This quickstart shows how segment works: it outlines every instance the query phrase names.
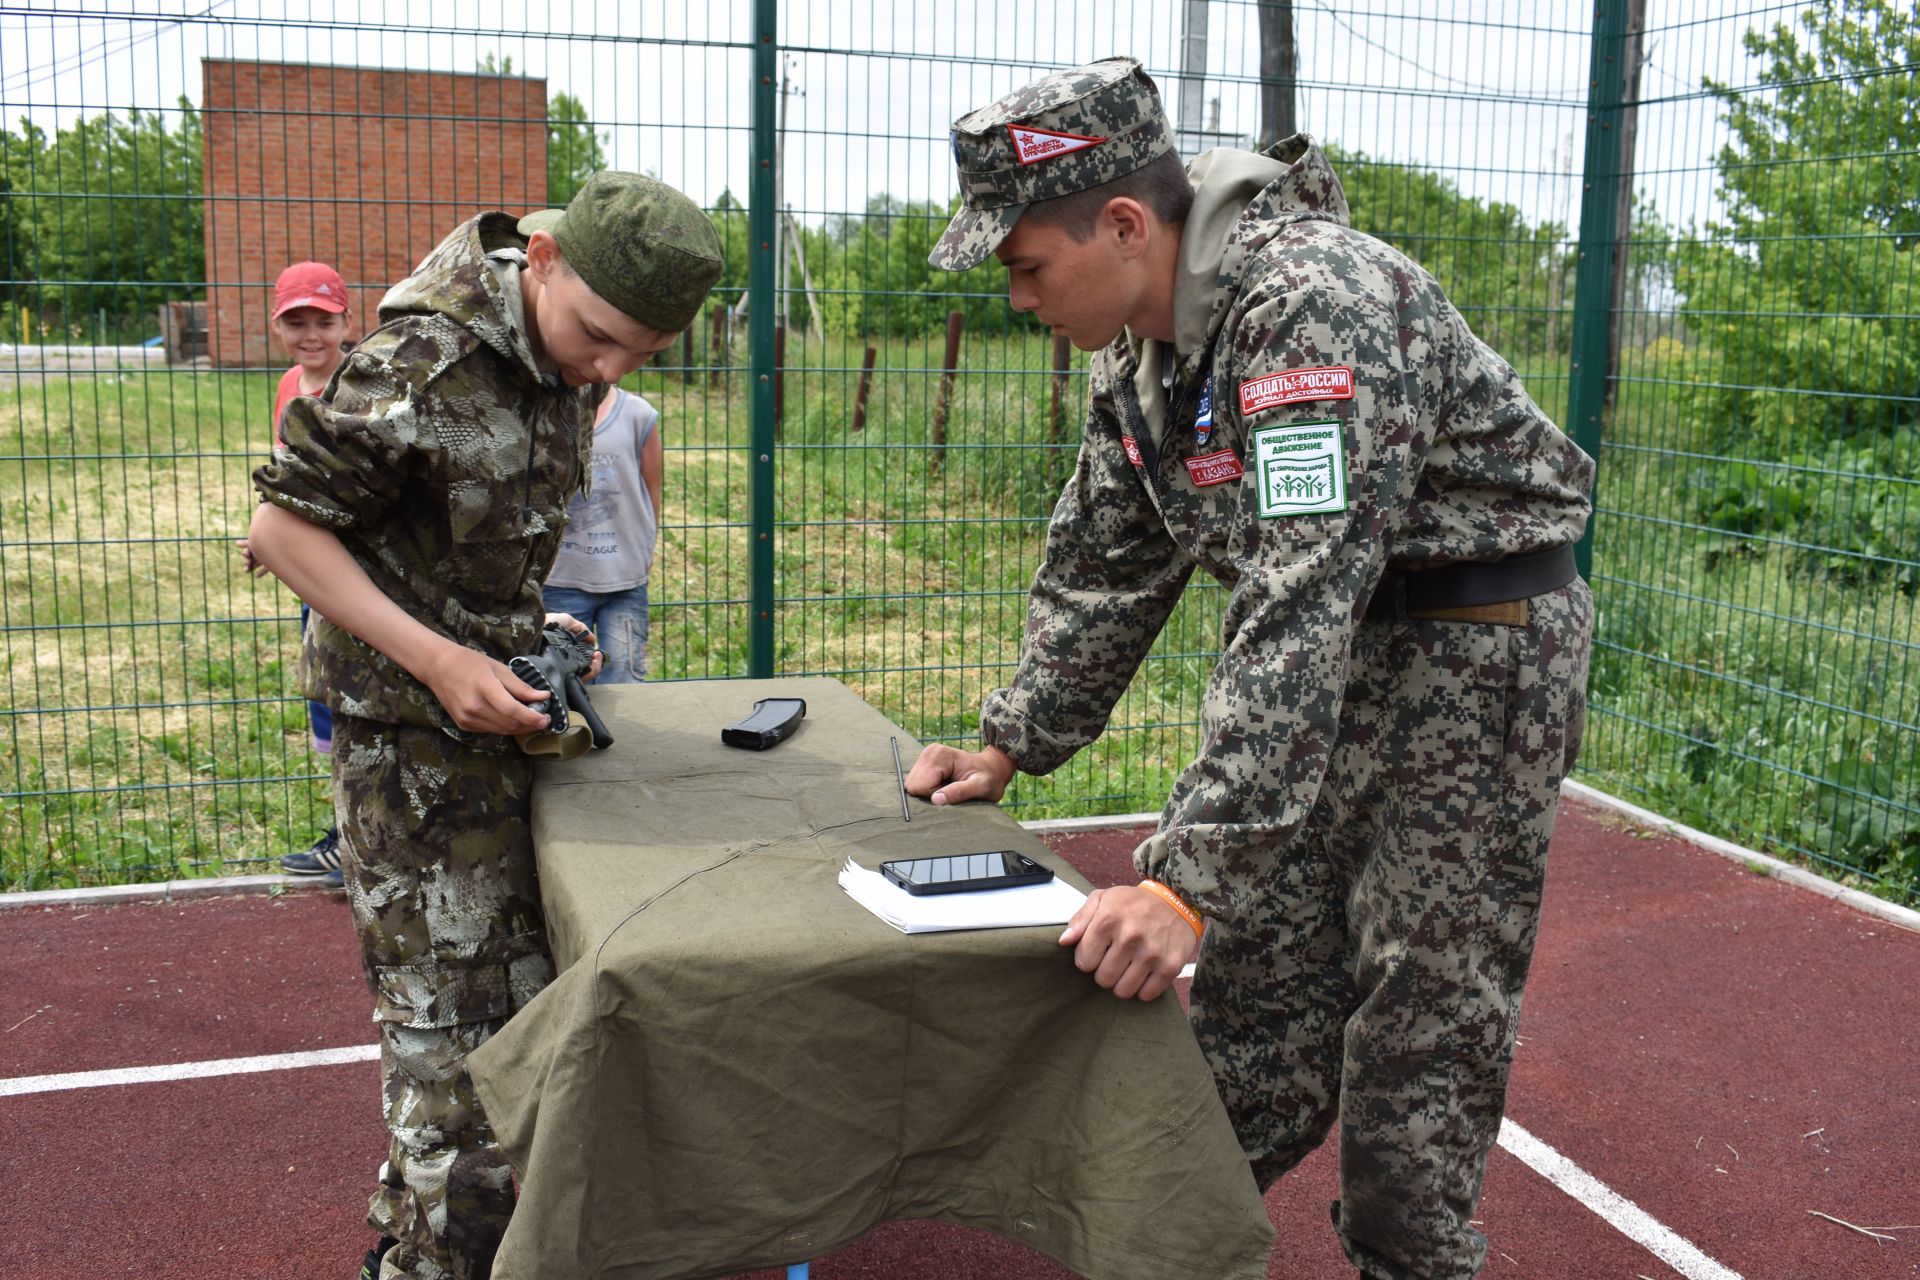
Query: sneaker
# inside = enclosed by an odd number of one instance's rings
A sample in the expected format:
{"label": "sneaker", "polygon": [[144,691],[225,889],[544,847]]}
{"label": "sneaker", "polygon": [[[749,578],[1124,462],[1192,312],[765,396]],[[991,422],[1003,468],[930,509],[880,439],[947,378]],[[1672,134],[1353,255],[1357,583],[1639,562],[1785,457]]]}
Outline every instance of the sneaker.
{"label": "sneaker", "polygon": [[343,872],[339,867],[325,873],[321,883],[326,888],[331,889],[344,890],[344,877]]}
{"label": "sneaker", "polygon": [[342,864],[338,849],[337,828],[330,828],[305,851],[282,856],[281,865],[283,872],[295,875],[315,875],[338,874]]}
{"label": "sneaker", "polygon": [[358,1280],[378,1280],[381,1268],[382,1260],[386,1252],[398,1243],[395,1238],[382,1236],[375,1247],[367,1251],[358,1274]]}

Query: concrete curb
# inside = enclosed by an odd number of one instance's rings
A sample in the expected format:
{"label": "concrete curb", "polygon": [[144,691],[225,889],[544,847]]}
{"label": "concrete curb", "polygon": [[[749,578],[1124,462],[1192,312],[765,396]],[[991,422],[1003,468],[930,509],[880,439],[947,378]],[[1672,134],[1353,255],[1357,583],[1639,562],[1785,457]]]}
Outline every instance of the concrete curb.
{"label": "concrete curb", "polygon": [[[1581,782],[1566,780],[1562,794],[1621,813],[1642,826],[1661,831],[1743,865],[1752,870],[1915,932],[1920,932],[1920,912],[1836,883],[1805,869],[1667,819]],[[323,889],[318,877],[258,875],[169,881],[158,883],[0,894],[0,911],[25,908],[172,900],[224,894]],[[1028,821],[1020,825],[1034,835],[1067,834],[1120,827],[1158,824],[1159,813],[1132,814]]]}
{"label": "concrete curb", "polygon": [[[319,878],[272,874],[264,875],[201,878],[139,884],[6,893],[0,893],[0,910],[61,906],[110,905],[132,902],[163,901],[228,894],[273,892],[277,890],[318,890],[323,888]],[[1157,824],[1158,813],[1044,820],[1020,824],[1036,836],[1124,826]]]}
{"label": "concrete curb", "polygon": [[93,905],[113,905],[130,902],[167,901],[241,893],[269,893],[279,890],[320,890],[324,888],[321,877],[298,877],[286,875],[256,875],[176,880],[151,883],[9,893],[0,893],[0,911],[38,907]]}
{"label": "concrete curb", "polygon": [[1852,888],[1842,886],[1818,874],[1732,842],[1701,832],[1578,782],[1569,779],[1563,783],[1563,793],[1626,815],[1642,826],[1666,832],[1689,843],[1739,863],[1756,872],[1806,890],[1911,931],[1920,932],[1920,912],[1899,905]]}

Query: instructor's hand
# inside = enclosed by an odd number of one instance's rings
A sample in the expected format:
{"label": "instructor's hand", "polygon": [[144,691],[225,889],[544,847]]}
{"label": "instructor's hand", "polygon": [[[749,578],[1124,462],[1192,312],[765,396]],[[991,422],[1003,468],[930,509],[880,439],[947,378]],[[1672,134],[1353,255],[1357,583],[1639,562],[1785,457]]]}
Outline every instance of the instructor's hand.
{"label": "instructor's hand", "polygon": [[1148,890],[1133,885],[1096,890],[1070,920],[1058,943],[1075,947],[1074,963],[1081,971],[1091,973],[1099,986],[1113,991],[1116,996],[1152,1001],[1166,991],[1184,966],[1196,956],[1199,944],[1192,927],[1166,902]]}
{"label": "instructor's hand", "polygon": [[548,725],[549,717],[522,704],[543,700],[547,695],[517,678],[506,665],[447,640],[416,675],[432,691],[460,729],[475,732],[514,735],[540,730]]}
{"label": "instructor's hand", "polygon": [[930,796],[935,805],[954,804],[972,800],[999,801],[1016,771],[1012,759],[996,747],[988,746],[979,752],[967,752],[941,743],[925,747],[905,779],[905,788],[912,796]]}

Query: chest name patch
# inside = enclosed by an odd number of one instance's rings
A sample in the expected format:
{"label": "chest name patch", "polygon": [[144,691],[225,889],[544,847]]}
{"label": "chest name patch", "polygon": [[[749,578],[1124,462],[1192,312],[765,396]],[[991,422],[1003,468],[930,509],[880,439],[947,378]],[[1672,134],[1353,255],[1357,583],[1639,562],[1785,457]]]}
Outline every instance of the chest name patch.
{"label": "chest name patch", "polygon": [[1142,467],[1144,463],[1142,454],[1134,437],[1130,435],[1122,435],[1122,441],[1124,450],[1129,461],[1134,467]]}
{"label": "chest name patch", "polygon": [[1208,487],[1239,479],[1245,473],[1238,458],[1231,449],[1223,449],[1210,454],[1185,459],[1184,463],[1197,487]]}
{"label": "chest name patch", "polygon": [[1352,368],[1341,366],[1329,366],[1288,371],[1246,381],[1239,386],[1239,397],[1242,416],[1250,415],[1269,408],[1303,402],[1329,400],[1351,400],[1354,393]]}
{"label": "chest name patch", "polygon": [[1342,425],[1336,421],[1276,425],[1253,430],[1251,451],[1261,518],[1340,512],[1347,508]]}
{"label": "chest name patch", "polygon": [[1087,149],[1103,142],[1105,138],[1076,135],[1024,126],[1008,124],[1008,131],[1013,143],[1017,158],[1022,165],[1029,165]]}

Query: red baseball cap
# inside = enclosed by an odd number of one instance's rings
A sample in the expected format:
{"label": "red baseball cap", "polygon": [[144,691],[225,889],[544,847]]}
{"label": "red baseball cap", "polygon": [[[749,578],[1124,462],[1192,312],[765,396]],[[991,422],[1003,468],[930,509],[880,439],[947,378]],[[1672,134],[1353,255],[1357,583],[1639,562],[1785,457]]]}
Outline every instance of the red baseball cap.
{"label": "red baseball cap", "polygon": [[309,261],[293,264],[282,271],[276,282],[272,317],[276,319],[291,309],[309,306],[337,314],[348,310],[348,297],[345,284],[338,272],[323,263]]}

